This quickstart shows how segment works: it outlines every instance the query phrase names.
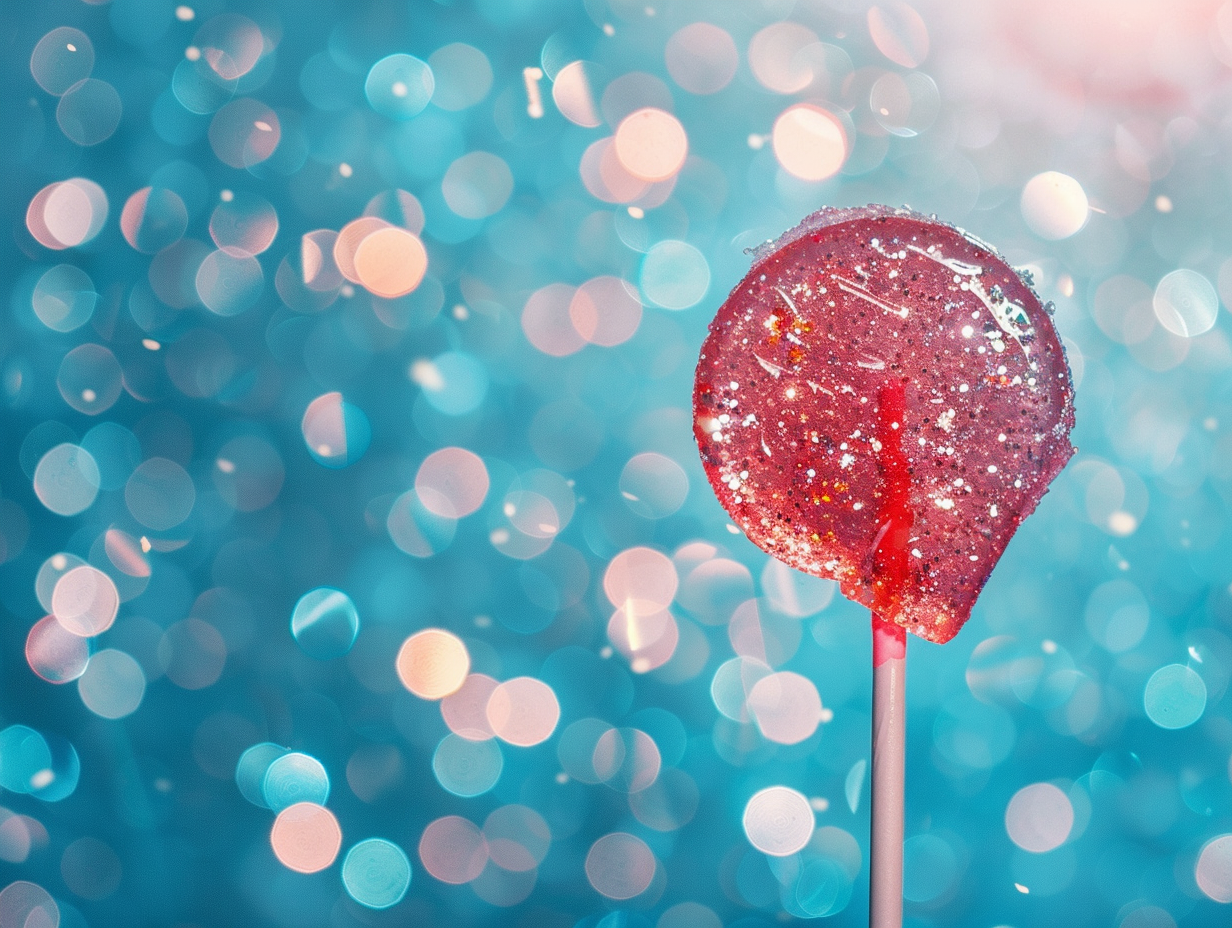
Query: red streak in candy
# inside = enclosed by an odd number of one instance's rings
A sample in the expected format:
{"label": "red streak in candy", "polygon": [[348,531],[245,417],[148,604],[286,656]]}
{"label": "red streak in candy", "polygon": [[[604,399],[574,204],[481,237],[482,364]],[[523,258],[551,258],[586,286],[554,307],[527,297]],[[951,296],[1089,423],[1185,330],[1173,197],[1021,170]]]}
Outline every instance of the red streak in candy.
{"label": "red streak in candy", "polygon": [[881,446],[877,458],[882,480],[878,538],[873,553],[873,612],[884,616],[897,614],[899,605],[910,581],[908,559],[908,539],[915,518],[910,502],[911,470],[902,448],[901,435],[905,409],[905,395],[902,381],[894,379],[883,385],[879,391],[876,434]]}
{"label": "red streak in candy", "polygon": [[882,475],[882,501],[879,514],[882,526],[873,557],[874,594],[873,651],[874,669],[889,660],[902,659],[906,652],[905,630],[879,616],[895,614],[904,589],[909,582],[907,542],[914,517],[909,498],[911,474],[902,446],[900,426],[904,412],[905,392],[901,380],[890,380],[879,391],[877,436],[881,444],[878,460]]}

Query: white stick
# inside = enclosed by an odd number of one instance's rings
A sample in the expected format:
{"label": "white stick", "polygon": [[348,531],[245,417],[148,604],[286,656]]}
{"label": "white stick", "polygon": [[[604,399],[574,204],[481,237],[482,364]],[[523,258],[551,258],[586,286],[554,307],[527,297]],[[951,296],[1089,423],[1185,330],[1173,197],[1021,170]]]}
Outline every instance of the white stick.
{"label": "white stick", "polygon": [[870,852],[870,928],[901,928],[903,903],[902,888],[904,824],[905,733],[906,714],[905,701],[906,632],[904,628],[873,615],[873,713]]}

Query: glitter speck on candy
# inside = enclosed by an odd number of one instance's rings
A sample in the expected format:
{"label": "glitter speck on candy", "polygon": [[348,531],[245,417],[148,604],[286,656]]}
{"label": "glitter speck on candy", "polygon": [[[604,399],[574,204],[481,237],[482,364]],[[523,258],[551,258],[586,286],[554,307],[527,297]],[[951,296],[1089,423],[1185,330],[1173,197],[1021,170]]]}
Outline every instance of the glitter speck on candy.
{"label": "glitter speck on candy", "polygon": [[708,475],[720,500],[751,540],[778,558],[806,572],[839,580],[845,593],[919,636],[941,643],[956,635],[1010,538],[1072,454],[1073,393],[1064,353],[1045,309],[1027,283],[987,246],[954,228],[906,210],[823,209],[756,255],[754,266],[720,309],[702,350],[695,390],[695,433]]}

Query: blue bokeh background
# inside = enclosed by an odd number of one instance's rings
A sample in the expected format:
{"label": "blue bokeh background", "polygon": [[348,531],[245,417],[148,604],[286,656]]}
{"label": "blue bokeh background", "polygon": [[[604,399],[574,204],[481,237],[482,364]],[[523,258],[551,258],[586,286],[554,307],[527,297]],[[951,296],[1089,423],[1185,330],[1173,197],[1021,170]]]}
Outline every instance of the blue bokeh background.
{"label": "blue bokeh background", "polygon": [[[1232,851],[1211,841],[1232,831],[1228,683],[1232,673],[1230,328],[1232,11],[1213,3],[862,3],[857,0],[236,2],[56,1],[2,6],[5,308],[0,351],[0,724],[0,885],[26,880],[46,890],[62,925],[234,925],[767,926],[810,916],[849,926],[867,922],[868,615],[820,582],[778,571],[731,526],[708,488],[691,436],[691,374],[708,319],[750,263],[746,252],[824,204],[905,203],[967,228],[1030,270],[1063,335],[1077,386],[1077,455],[1007,550],[964,631],[947,646],[910,646],[906,874],[909,926],[1169,928],[1227,923]],[[552,738],[529,748],[500,743],[493,785],[473,797],[446,789],[432,758],[450,735],[438,707],[401,687],[393,663],[405,637],[432,626],[463,638],[476,673],[546,681],[562,711]],[[104,717],[134,692],[98,663],[88,686],[40,679],[24,651],[57,574],[85,562],[111,576],[122,599],[116,621],[91,647],[129,655],[146,684],[135,711]],[[301,236],[346,225],[392,189],[422,205],[427,274],[411,294],[385,300],[351,284],[296,285],[314,275]],[[242,751],[267,740],[319,760],[343,837],[338,860],[312,876],[282,867],[269,846],[273,813],[244,799],[234,776]],[[810,678],[826,710],[815,734],[787,746],[718,711],[711,681],[736,654],[726,626],[737,606],[757,596],[766,662]],[[604,574],[614,557],[641,545],[674,557],[680,588],[671,610],[681,639],[667,666],[640,674],[609,640]],[[512,803],[538,811],[551,829],[550,847],[531,871],[489,866],[470,886],[437,881],[417,850],[428,824],[447,815],[475,822]],[[637,108],[671,110],[688,136],[688,157],[674,179],[603,198],[583,155]],[[561,732],[585,717],[650,734],[661,758],[658,828],[619,782],[585,784],[562,769]],[[637,330],[616,345],[588,344],[559,308],[541,324],[525,308],[535,292],[602,277],[626,280],[621,320],[640,302]],[[479,510],[453,521],[405,497],[430,453],[455,446],[481,456],[491,484]],[[818,831],[801,854],[770,858],[751,844],[741,820],[750,796],[783,785],[811,799]],[[404,849],[414,874],[404,900],[380,912],[357,904],[340,874],[347,849],[372,836]],[[272,245],[203,284],[213,210],[260,196],[278,218]],[[595,841],[615,831],[636,835],[658,861],[649,889],[623,902],[600,893],[583,865]],[[360,621],[353,647],[313,655],[289,631],[295,603],[318,586],[346,592]],[[1043,853],[1021,848],[1005,822],[1012,796],[1038,782],[1064,792],[1074,823]],[[834,166],[805,179],[775,121],[802,102],[828,114]],[[119,218],[133,193],[150,186],[179,197],[184,228],[161,233],[148,210],[153,256],[127,242]],[[61,219],[100,226],[55,249],[27,212],[41,189],[87,178]],[[39,86],[79,76],[61,58],[38,64],[36,45],[58,26],[84,32],[96,58],[85,90]],[[436,63],[432,93],[373,90],[372,65],[397,53]],[[309,447],[303,419],[310,402],[339,392],[346,450]],[[697,21],[723,29],[739,64],[711,94],[681,85],[725,70],[725,46],[672,39]],[[43,456],[65,442],[90,450],[98,471],[38,484]],[[211,22],[231,50],[235,77],[202,79],[198,43]],[[244,99],[248,121],[276,114],[277,146],[218,115]],[[1023,192],[1044,171],[1070,179],[1035,199]],[[554,82],[576,60],[588,78],[553,97]],[[50,324],[59,298],[76,301],[80,324]],[[38,789],[42,737],[59,789]],[[76,478],[92,503],[56,514]],[[21,925],[13,899],[0,893],[0,928]],[[390,535],[399,500],[417,536]],[[530,504],[555,523],[518,521]]]}

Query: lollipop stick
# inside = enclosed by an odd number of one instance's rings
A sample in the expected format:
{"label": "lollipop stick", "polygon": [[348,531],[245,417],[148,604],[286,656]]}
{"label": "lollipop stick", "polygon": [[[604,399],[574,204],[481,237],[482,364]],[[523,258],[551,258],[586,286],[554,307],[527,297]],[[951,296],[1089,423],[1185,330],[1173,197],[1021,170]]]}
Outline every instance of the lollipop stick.
{"label": "lollipop stick", "polygon": [[874,666],[870,852],[870,928],[902,928],[902,888],[904,813],[906,632],[903,628],[874,614],[872,620]]}
{"label": "lollipop stick", "polygon": [[904,382],[893,378],[882,385],[878,396],[877,435],[880,442],[878,461],[882,474],[880,518],[883,524],[873,553],[878,596],[872,619],[873,645],[873,712],[870,853],[870,928],[902,928],[902,861],[904,826],[905,700],[906,630],[888,617],[898,610],[897,597],[911,579],[906,548],[914,518],[910,500],[911,472],[901,441],[905,398]]}

